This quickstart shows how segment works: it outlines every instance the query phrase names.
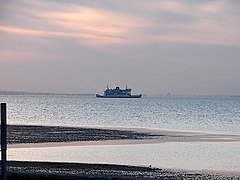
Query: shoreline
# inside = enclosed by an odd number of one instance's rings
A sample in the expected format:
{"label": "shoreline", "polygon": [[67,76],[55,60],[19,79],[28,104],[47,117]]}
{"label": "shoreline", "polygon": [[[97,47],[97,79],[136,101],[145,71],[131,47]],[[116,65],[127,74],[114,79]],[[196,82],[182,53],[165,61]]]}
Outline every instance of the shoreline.
{"label": "shoreline", "polygon": [[29,144],[48,143],[71,142],[99,141],[120,140],[131,140],[150,139],[154,139],[159,136],[166,136],[162,134],[158,134],[150,132],[145,132],[130,130],[125,130],[100,128],[80,127],[75,127],[53,126],[45,126],[23,125],[7,125],[7,141],[8,145],[17,144]]}
{"label": "shoreline", "polygon": [[210,143],[219,142],[223,142],[240,143],[240,135],[214,134],[199,132],[168,131],[156,129],[142,128],[128,128],[100,127],[96,128],[86,127],[75,127],[53,126],[44,126],[22,125],[8,125],[7,129],[8,133],[8,148],[25,148],[48,147],[73,146],[87,146],[110,145],[118,145],[141,144],[151,144],[173,142],[212,142]]}
{"label": "shoreline", "polygon": [[236,180],[240,178],[240,172],[215,171],[207,171],[209,170],[194,171],[186,170],[168,169],[157,168],[138,166],[118,165],[114,164],[99,164],[77,163],[71,163],[49,162],[41,162],[19,161],[8,161],[8,176],[13,179],[21,179],[23,178],[28,179],[32,179],[36,180],[45,178],[50,179],[95,179],[132,179],[229,179]]}
{"label": "shoreline", "polygon": [[[170,131],[142,128],[115,128],[117,129],[110,128],[70,127],[48,126],[37,126],[15,125],[10,125],[8,128],[8,136],[11,143],[7,145],[9,149],[20,148],[37,148],[52,147],[75,146],[88,146],[121,145],[149,144],[160,143],[193,143],[197,142],[202,143],[222,143],[220,142],[240,143],[240,135],[212,134],[197,132],[184,132]],[[64,179],[76,177],[83,177],[85,178],[89,176],[105,177],[114,177],[114,179],[128,178],[135,179],[155,179],[160,177],[177,178],[193,178],[224,179],[228,178],[233,179],[240,179],[240,173],[235,171],[201,170],[198,171],[194,170],[164,169],[149,167],[116,165],[114,164],[97,164],[77,163],[51,162],[40,162],[8,161],[9,163],[10,172],[18,177],[28,175],[34,177],[42,177],[42,175],[61,177],[64,175]],[[129,169],[125,172],[125,167],[132,167],[137,168],[134,170]],[[92,167],[87,170],[82,170],[83,166]],[[57,173],[48,173],[45,168],[49,169],[52,172],[56,171]],[[72,173],[65,177],[66,173],[65,170]],[[102,171],[102,168],[105,168],[104,173],[95,174]],[[25,171],[19,173],[19,169]],[[56,169],[51,169],[53,166]]]}

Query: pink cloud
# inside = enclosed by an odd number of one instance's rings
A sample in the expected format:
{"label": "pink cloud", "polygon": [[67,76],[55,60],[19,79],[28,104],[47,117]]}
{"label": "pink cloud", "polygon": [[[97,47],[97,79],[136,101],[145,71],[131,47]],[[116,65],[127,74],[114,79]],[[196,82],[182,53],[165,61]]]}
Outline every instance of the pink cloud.
{"label": "pink cloud", "polygon": [[[70,38],[80,44],[92,47],[96,47],[108,45],[128,45],[167,41],[170,42],[175,42],[198,43],[231,45],[240,44],[240,39],[235,37],[240,36],[238,29],[238,25],[235,25],[233,19],[232,22],[223,21],[227,24],[225,26],[222,21],[215,17],[213,18],[207,18],[220,11],[224,7],[224,3],[203,3],[202,5],[196,6],[185,1],[169,0],[171,1],[158,1],[154,3],[146,1],[138,3],[136,7],[140,11],[147,11],[148,16],[144,18],[144,15],[131,13],[126,14],[107,9],[92,8],[78,5],[65,7],[61,4],[57,4],[61,7],[57,9],[52,8],[50,2],[50,7],[46,12],[42,12],[30,10],[30,11],[34,16],[38,17],[43,25],[40,31],[37,24],[35,24],[36,28],[18,27],[0,25],[0,31],[5,32],[28,36],[43,37],[51,37],[53,36]],[[173,13],[190,17],[194,17],[195,19],[187,23],[178,22],[177,17],[175,21],[166,21],[163,16],[155,17],[154,14],[158,12],[167,13]],[[38,1],[36,5],[40,5]]]}
{"label": "pink cloud", "polygon": [[3,50],[3,48],[0,52],[0,64],[12,62],[27,62],[32,61],[36,59],[41,59],[41,57],[43,57],[40,53],[27,51],[20,51],[12,50],[14,51],[7,50]]}
{"label": "pink cloud", "polygon": [[97,9],[80,6],[75,7],[73,11],[69,11],[59,12],[60,11],[45,13],[47,14],[42,15],[49,23],[59,27],[63,31],[69,34],[69,35],[73,35],[77,38],[78,42],[88,45],[95,46],[101,45],[120,44],[124,44],[128,43],[128,37],[135,31],[140,28],[143,22],[138,18],[131,17],[109,11],[105,11]]}

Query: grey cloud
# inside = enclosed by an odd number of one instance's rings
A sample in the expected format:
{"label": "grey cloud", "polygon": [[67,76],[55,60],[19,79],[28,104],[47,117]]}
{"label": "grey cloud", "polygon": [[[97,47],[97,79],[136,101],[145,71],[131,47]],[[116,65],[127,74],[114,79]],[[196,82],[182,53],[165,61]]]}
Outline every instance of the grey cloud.
{"label": "grey cloud", "polygon": [[[118,44],[114,45],[96,46],[86,46],[72,37],[52,36],[39,37],[1,32],[0,53],[9,50],[17,54],[17,52],[25,52],[36,53],[40,55],[33,58],[28,61],[19,56],[17,61],[0,63],[0,75],[1,87],[5,89],[53,92],[60,92],[89,93],[101,92],[107,84],[113,86],[117,85],[124,86],[127,84],[135,90],[142,93],[151,94],[157,94],[169,92],[180,94],[239,94],[240,90],[240,84],[236,83],[240,75],[239,71],[240,67],[240,45],[211,45],[207,43],[196,42],[154,41],[148,41],[135,44],[122,45]],[[79,5],[111,11],[138,17],[148,24],[136,30],[130,35],[135,35],[138,40],[143,36],[148,35],[158,37],[154,35],[166,35],[170,33],[177,33],[187,37],[186,29],[181,29],[175,24],[190,25],[201,18],[215,22],[226,23],[236,29],[240,28],[239,27],[237,3],[231,4],[234,1],[223,1],[227,5],[222,14],[206,15],[201,15],[190,12],[151,11],[151,8],[145,10],[141,3],[147,4],[155,1],[110,1],[106,0],[102,1],[90,1],[86,0],[78,1],[71,0],[69,1],[43,1],[39,6],[35,3],[27,3],[30,1],[24,1],[19,7],[17,1],[13,2],[12,11],[0,11],[0,23],[3,24],[26,28],[41,29],[49,31],[60,30],[55,24],[47,23],[40,17],[35,15],[34,12],[45,12],[53,10],[68,10],[64,7],[72,7]],[[196,7],[211,2],[219,2],[217,1],[178,1],[183,3],[188,7]],[[131,39],[131,36],[126,36],[125,39]],[[233,17],[230,22],[227,19]],[[2,78],[7,74],[8,78]],[[229,34],[222,34],[223,37]]]}

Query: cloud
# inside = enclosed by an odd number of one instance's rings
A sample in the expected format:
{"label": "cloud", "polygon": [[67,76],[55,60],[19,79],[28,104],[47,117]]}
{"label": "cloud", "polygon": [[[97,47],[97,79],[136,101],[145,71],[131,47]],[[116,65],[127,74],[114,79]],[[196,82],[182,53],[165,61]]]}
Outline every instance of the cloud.
{"label": "cloud", "polygon": [[125,16],[124,15],[109,11],[104,11],[96,9],[80,6],[74,8],[74,10],[69,12],[61,12],[57,11],[50,12],[42,16],[50,23],[48,24],[53,24],[66,33],[70,35],[74,35],[80,43],[82,43],[95,46],[96,45],[122,44],[126,44],[129,36],[141,26],[141,20],[137,18]]}
{"label": "cloud", "polygon": [[[47,37],[66,37],[78,42],[80,44],[85,45],[90,47],[110,45],[133,45],[148,43],[178,42],[191,43],[198,43],[226,45],[233,45],[240,44],[239,38],[234,38],[239,36],[239,23],[236,22],[240,15],[230,11],[231,7],[226,1],[207,1],[197,2],[199,1],[190,2],[181,0],[159,1],[152,0],[146,1],[141,0],[137,1],[117,1],[113,3],[105,0],[100,6],[96,0],[91,3],[84,1],[76,3],[72,0],[70,4],[54,1],[36,1],[32,2],[24,1],[25,8],[21,6],[19,8],[15,6],[16,11],[22,12],[24,15],[17,25],[13,23],[0,25],[0,31],[4,32],[13,33],[26,36]],[[119,9],[115,3],[121,4]],[[225,16],[231,13],[231,18]],[[220,14],[224,11],[224,15]],[[28,16],[32,18],[25,18]]]}
{"label": "cloud", "polygon": [[6,49],[7,50],[1,50],[0,53],[0,64],[12,62],[28,62],[33,60],[34,59],[41,59],[43,56],[39,53],[35,52],[23,51],[18,51],[14,50],[14,51]]}
{"label": "cloud", "polygon": [[145,27],[145,33],[143,34],[143,38],[145,35],[145,42],[170,42],[196,44],[205,44],[228,45],[240,45],[240,39],[235,37],[240,36],[240,30],[239,32],[240,25],[239,21],[240,16],[236,9],[229,2],[223,1],[186,1],[182,0],[158,1],[151,0],[149,1],[145,1],[141,5],[142,10],[145,6],[145,12],[144,16],[150,20],[148,26]]}
{"label": "cloud", "polygon": [[[0,68],[2,88],[17,89],[35,88],[39,91],[94,92],[106,84],[123,84],[127,83],[135,89],[142,89],[147,93],[174,92],[183,93],[206,93],[209,88],[218,93],[238,93],[240,88],[236,81],[236,77],[239,77],[239,55],[240,39],[239,2],[233,1],[211,0],[194,0],[190,1],[184,0],[169,0],[165,1],[155,0],[90,0],[70,0],[66,1],[48,0],[35,1],[23,0],[14,0],[6,2],[0,1]],[[5,74],[9,74],[8,78],[3,78]],[[219,89],[220,82],[224,85]]]}
{"label": "cloud", "polygon": [[[15,17],[10,16],[11,21],[15,18],[15,20],[19,19],[18,23],[6,23],[6,19],[2,24],[0,20],[0,32],[11,33],[27,36],[46,37],[51,37],[56,36],[61,37],[68,37],[73,39],[81,44],[89,46],[94,46],[116,44],[125,44],[130,43],[128,38],[135,30],[141,26],[141,21],[139,18],[126,16],[122,14],[109,10],[104,10],[93,8],[77,5],[73,6],[71,5],[66,7],[62,3],[58,4],[58,8],[54,8],[54,4],[50,3],[48,7],[44,11],[42,8],[42,2],[35,3],[31,2],[25,6],[29,6],[29,10],[25,9],[21,7],[18,9],[14,7],[16,11],[19,11],[33,18],[23,18],[20,12],[20,17]],[[40,9],[36,9],[36,6],[39,4]]]}

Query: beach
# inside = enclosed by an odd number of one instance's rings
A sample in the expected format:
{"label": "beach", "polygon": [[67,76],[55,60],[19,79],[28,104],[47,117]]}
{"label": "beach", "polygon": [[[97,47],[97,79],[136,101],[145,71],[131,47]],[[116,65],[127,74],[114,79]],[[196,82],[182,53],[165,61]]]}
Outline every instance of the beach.
{"label": "beach", "polygon": [[[36,148],[53,147],[60,148],[66,146],[82,146],[82,147],[94,145],[95,148],[100,147],[103,145],[136,144],[154,144],[170,142],[221,142],[231,142],[240,143],[240,135],[212,134],[197,132],[162,131],[164,130],[131,128],[108,128],[100,127],[96,128],[84,127],[34,126],[18,125],[8,125],[8,149],[29,148]],[[239,179],[240,175],[236,172],[218,171],[211,171],[203,170],[199,171],[172,169],[156,168],[150,165],[144,167],[140,166],[117,165],[117,163],[113,164],[82,163],[50,162],[8,161],[9,176],[14,177],[37,177],[40,179],[44,177],[71,179],[72,178],[78,179],[83,177],[87,179],[93,177],[103,178],[110,177],[114,179],[157,179],[161,178],[172,179],[191,179],[195,178],[202,179]]]}
{"label": "beach", "polygon": [[12,161],[8,162],[10,179],[45,179],[229,179],[234,180],[240,179],[240,174],[231,174],[224,172],[193,171],[183,171],[177,170],[161,169],[148,167],[126,166],[122,165],[104,164],[94,164],[72,163],[67,163],[33,162],[27,162]]}

